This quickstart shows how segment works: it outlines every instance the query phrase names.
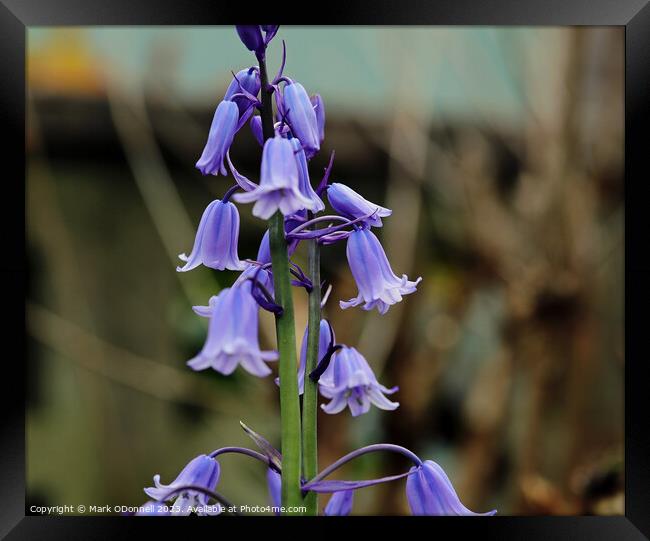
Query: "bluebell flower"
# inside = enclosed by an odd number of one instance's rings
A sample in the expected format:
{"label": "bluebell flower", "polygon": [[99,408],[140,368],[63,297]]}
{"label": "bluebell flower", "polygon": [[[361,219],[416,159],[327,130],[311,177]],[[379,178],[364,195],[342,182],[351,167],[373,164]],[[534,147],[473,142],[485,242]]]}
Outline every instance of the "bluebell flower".
{"label": "bluebell flower", "polygon": [[321,199],[313,189],[310,180],[307,161],[304,151],[298,139],[292,138],[291,140],[298,170],[299,180],[299,188],[300,192],[306,199],[310,201],[310,205],[305,207],[308,210],[314,213],[318,213],[325,209],[325,206]]}
{"label": "bluebell flower", "polygon": [[[321,319],[320,323],[319,340],[319,346],[317,362],[321,360],[326,354],[330,346],[335,340],[331,327],[326,319]],[[300,356],[298,370],[298,387],[300,396],[304,393],[304,383],[308,341],[308,325],[307,325],[303,334],[301,345]],[[280,379],[276,378],[275,382],[279,385],[280,383]]]}
{"label": "bluebell flower", "polygon": [[208,504],[209,496],[202,492],[190,490],[184,491],[167,498],[169,493],[178,488],[191,485],[198,486],[214,491],[218,482],[220,471],[219,464],[216,460],[205,455],[199,455],[187,464],[173,482],[168,485],[160,484],[160,475],[156,474],[153,479],[155,486],[143,489],[147,495],[157,501],[164,501],[168,499],[175,499],[173,507],[171,515],[188,515],[192,512],[192,508],[210,508],[209,512],[205,509],[197,514],[212,515],[219,514],[223,509],[218,503]]}
{"label": "bluebell flower", "polygon": [[333,183],[327,187],[327,196],[331,206],[337,213],[352,220],[373,214],[362,222],[368,225],[376,227],[382,227],[382,217],[387,217],[392,214],[392,210],[380,206],[367,200],[355,191],[344,184],[338,183]]}
{"label": "bluebell flower", "polygon": [[261,120],[261,116],[257,115],[251,117],[250,124],[251,131],[258,143],[262,146],[264,145],[264,140],[262,124]]}
{"label": "bluebell flower", "polygon": [[[272,372],[265,362],[278,360],[278,353],[274,351],[261,351],[258,338],[258,304],[251,292],[252,284],[249,280],[244,280],[231,288],[227,288],[211,298],[208,307],[195,307],[195,311],[201,315],[208,315],[210,319],[207,339],[200,353],[186,364],[196,371],[211,368],[225,375],[231,374],[239,364],[252,375],[263,377],[268,375]],[[249,273],[254,270],[251,266]]]}
{"label": "bluebell flower", "polygon": [[318,123],[315,111],[308,95],[304,87],[299,83],[295,82],[285,86],[283,96],[283,107],[286,112],[287,119],[291,128],[293,135],[299,139],[306,153],[307,158],[310,158],[320,150],[320,136]]}
{"label": "bluebell flower", "polygon": [[343,346],[333,357],[328,367],[319,380],[319,388],[321,395],[332,400],[327,404],[320,405],[324,412],[331,414],[339,413],[349,406],[352,416],[356,417],[369,411],[371,403],[382,410],[395,410],[400,404],[389,400],[383,395],[395,393],[399,387],[387,388],[380,384],[365,358],[353,347]]}
{"label": "bluebell flower", "polygon": [[421,466],[411,468],[406,485],[407,498],[413,515],[494,515],[496,510],[483,513],[475,513],[466,508],[460,501],[447,475],[437,463],[427,460]]}
{"label": "bluebell flower", "polygon": [[138,510],[135,514],[135,516],[170,516],[171,514],[167,505],[158,501],[150,500],[138,508]]}
{"label": "bluebell flower", "polygon": [[228,100],[224,100],[217,106],[210,129],[207,142],[201,156],[195,165],[204,175],[211,174],[216,175],[220,173],[225,176],[227,172],[223,162],[231,145],[238,126],[239,116],[239,109],[236,103]]}
{"label": "bluebell flower", "polygon": [[237,248],[238,242],[240,220],[237,208],[234,204],[228,201],[215,200],[209,204],[203,213],[197,231],[193,248],[189,256],[183,253],[178,256],[186,264],[182,267],[177,267],[177,271],[182,272],[191,270],[202,264],[213,269],[222,270],[226,269],[238,271],[245,269],[245,264],[239,260]]}
{"label": "bluebell flower", "polygon": [[317,94],[310,97],[310,100],[314,109],[316,116],[319,138],[320,142],[322,143],[324,139],[325,117],[325,112],[324,103],[321,96]]}
{"label": "bluebell flower", "polygon": [[369,310],[376,308],[382,314],[386,313],[391,305],[401,301],[403,295],[413,293],[421,280],[421,276],[415,281],[409,281],[407,276],[403,275],[401,279],[396,276],[377,237],[369,229],[359,229],[351,233],[348,238],[346,253],[350,268],[359,290],[358,296],[348,301],[340,301],[341,308],[346,309],[364,303],[363,310]]}
{"label": "bluebell flower", "polygon": [[260,179],[260,184],[254,189],[248,192],[235,194],[232,198],[239,202],[244,203],[256,202],[251,213],[259,218],[267,220],[278,210],[285,216],[295,213],[312,205],[312,201],[304,197],[299,191],[299,177],[296,160],[293,154],[293,147],[290,141],[279,136],[275,136],[265,142],[263,152]]}
{"label": "bluebell flower", "polygon": [[242,88],[247,92],[253,96],[257,96],[261,87],[261,82],[258,68],[252,67],[251,68],[240,70],[232,80],[224,96],[224,100],[232,101],[237,104],[239,111],[240,119],[250,108],[254,107],[250,100],[242,96],[237,96],[233,98],[234,95],[242,92]]}
{"label": "bluebell flower", "polygon": [[[270,503],[272,507],[281,508],[281,476],[278,472],[271,468],[267,468],[267,483],[270,499]],[[278,509],[275,512],[276,516],[281,514]]]}
{"label": "bluebell flower", "polygon": [[345,491],[336,492],[332,495],[324,510],[324,516],[346,516],[350,515],[352,508],[354,490],[343,490]]}
{"label": "bluebell flower", "polygon": [[259,54],[264,51],[265,44],[261,29],[259,25],[236,25],[236,30],[242,42],[247,48],[249,50]]}

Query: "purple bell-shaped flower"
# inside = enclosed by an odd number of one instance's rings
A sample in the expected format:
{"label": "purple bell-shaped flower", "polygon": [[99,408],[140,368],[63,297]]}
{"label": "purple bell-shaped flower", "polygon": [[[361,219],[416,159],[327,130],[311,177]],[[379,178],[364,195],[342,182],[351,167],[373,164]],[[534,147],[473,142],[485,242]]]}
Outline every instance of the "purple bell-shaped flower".
{"label": "purple bell-shaped flower", "polygon": [[321,395],[332,400],[327,404],[320,405],[324,412],[331,414],[336,414],[349,407],[353,417],[369,412],[371,403],[382,410],[395,410],[400,404],[396,402],[392,402],[386,398],[385,394],[392,394],[397,391],[399,387],[388,388],[380,384],[365,358],[353,347],[344,346],[341,350],[335,353],[327,369],[319,379],[319,388]]}
{"label": "purple bell-shaped flower", "polygon": [[299,139],[305,151],[307,158],[310,158],[320,150],[320,131],[316,115],[314,108],[306,91],[300,83],[295,82],[285,86],[283,96],[283,107],[286,112],[287,119],[291,128],[293,135]]}
{"label": "purple bell-shaped flower", "polygon": [[239,110],[240,118],[255,105],[246,97],[242,96],[233,97],[235,94],[242,93],[242,88],[247,92],[253,96],[257,96],[260,90],[261,84],[259,72],[255,66],[251,68],[240,70],[232,80],[224,96],[224,100],[230,100],[237,104]]}
{"label": "purple bell-shaped flower", "polygon": [[462,504],[447,475],[439,465],[431,460],[426,460],[421,466],[411,468],[406,485],[406,490],[408,502],[413,515],[469,515],[473,516],[480,515],[487,516],[496,514],[496,510],[483,513],[476,513],[469,510]]}
{"label": "purple bell-shaped flower", "polygon": [[195,166],[205,175],[210,174],[217,175],[220,173],[225,176],[227,172],[223,162],[231,145],[238,126],[239,116],[239,110],[238,106],[235,102],[228,100],[224,100],[217,106],[210,129],[207,142],[201,156]]}
{"label": "purple bell-shaped flower", "polygon": [[186,263],[183,267],[177,267],[177,271],[182,272],[191,270],[202,264],[213,269],[222,270],[226,269],[240,271],[245,268],[245,264],[239,260],[237,248],[238,243],[240,219],[237,207],[233,203],[216,200],[208,205],[201,218],[197,231],[193,248],[189,256],[180,253],[179,258]]}
{"label": "purple bell-shaped flower", "polygon": [[387,217],[392,214],[392,210],[380,206],[367,200],[355,191],[344,184],[338,183],[333,183],[327,187],[327,196],[331,206],[337,213],[351,220],[354,220],[372,214],[362,222],[368,225],[376,227],[382,227],[382,217]]}
{"label": "purple bell-shaped flower", "polygon": [[[196,371],[211,368],[225,375],[231,374],[239,364],[252,375],[264,377],[270,374],[272,370],[264,363],[278,360],[278,351],[262,351],[259,346],[258,331],[258,304],[252,294],[252,284],[250,280],[245,280],[231,287],[225,289],[210,299],[209,307],[195,307],[195,312],[210,319],[207,339],[200,353],[186,364]],[[249,267],[251,273],[256,269]]]}
{"label": "purple bell-shaped flower", "polygon": [[341,308],[345,309],[363,304],[363,310],[370,310],[376,308],[381,314],[385,314],[391,306],[402,300],[402,296],[415,292],[421,278],[410,282],[405,274],[400,279],[395,275],[388,261],[384,250],[376,236],[369,229],[360,229],[352,232],[348,238],[346,252],[350,268],[359,289],[358,297],[345,301],[340,301]]}
{"label": "purple bell-shaped flower", "polygon": [[222,511],[222,507],[217,503],[213,505],[208,504],[209,496],[202,492],[191,490],[187,490],[168,497],[169,493],[178,488],[185,486],[199,486],[212,491],[216,488],[220,473],[219,463],[214,459],[205,455],[199,455],[187,464],[173,482],[168,485],[161,484],[159,473],[153,477],[155,487],[144,488],[147,495],[157,501],[165,501],[169,499],[175,499],[171,515],[189,515],[194,508],[201,508],[198,514],[205,515],[216,515]]}
{"label": "purple bell-shaped flower", "polygon": [[249,50],[259,54],[264,51],[265,45],[264,39],[262,35],[262,30],[259,25],[236,25],[236,30],[242,42],[247,48]]}
{"label": "purple bell-shaped flower", "polygon": [[242,203],[248,203],[255,202],[252,213],[259,218],[267,220],[278,210],[284,215],[290,215],[310,206],[314,203],[301,194],[299,187],[299,175],[296,161],[293,151],[293,147],[290,141],[277,135],[273,138],[269,139],[265,142],[262,157],[260,183],[257,187],[250,191],[233,195],[233,199]]}

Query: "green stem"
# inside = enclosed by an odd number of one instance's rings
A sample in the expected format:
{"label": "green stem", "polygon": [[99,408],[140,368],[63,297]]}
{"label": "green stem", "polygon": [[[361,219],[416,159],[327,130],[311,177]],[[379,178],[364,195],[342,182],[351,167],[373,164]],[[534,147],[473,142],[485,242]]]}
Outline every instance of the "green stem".
{"label": "green stem", "polygon": [[[312,479],[318,472],[317,421],[317,402],[318,384],[309,378],[309,374],[315,369],[318,363],[321,313],[320,266],[320,249],[316,240],[309,241],[308,258],[309,277],[313,284],[313,288],[309,295],[308,318],[308,335],[304,387],[302,420],[303,426],[303,471],[305,479]],[[308,492],[304,499],[308,515],[318,515],[318,495],[314,492]]]}
{"label": "green stem", "polygon": [[[297,371],[295,329],[287,247],[284,230],[284,216],[278,211],[269,219],[270,245],[275,297],[276,303],[284,307],[281,315],[276,315],[276,331],[279,356],[281,431],[282,466],[282,505],[286,508],[296,508],[303,505],[300,482],[301,466],[301,449],[300,406],[296,373]],[[262,90],[261,94],[262,100],[261,117],[265,141],[274,136],[272,103],[265,60],[258,57],[259,62]],[[294,510],[290,514],[301,514]]]}

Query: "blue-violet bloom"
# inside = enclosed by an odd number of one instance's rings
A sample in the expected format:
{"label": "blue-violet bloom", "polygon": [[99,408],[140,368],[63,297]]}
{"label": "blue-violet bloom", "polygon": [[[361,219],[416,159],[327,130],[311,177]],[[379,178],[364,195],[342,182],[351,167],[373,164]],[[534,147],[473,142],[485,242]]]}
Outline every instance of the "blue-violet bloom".
{"label": "blue-violet bloom", "polygon": [[346,516],[350,515],[352,508],[354,490],[343,490],[345,491],[336,492],[332,495],[324,510],[324,516]]}
{"label": "blue-violet bloom", "polygon": [[421,466],[411,468],[406,484],[407,498],[413,515],[479,515],[486,516],[495,514],[496,510],[483,513],[475,513],[466,508],[461,502],[448,477],[441,467],[435,462],[427,460]]}
{"label": "blue-violet bloom", "polygon": [[341,308],[345,309],[365,303],[362,308],[367,311],[376,308],[382,314],[386,313],[391,305],[401,301],[403,295],[413,293],[421,280],[421,276],[415,281],[409,281],[407,276],[403,275],[401,279],[395,275],[388,261],[384,250],[376,236],[369,229],[360,229],[352,232],[348,238],[346,253],[350,268],[359,290],[358,296],[348,301],[340,301]]}
{"label": "blue-violet bloom", "polygon": [[382,227],[382,217],[387,217],[392,214],[392,210],[378,205],[367,200],[355,191],[344,184],[338,183],[333,183],[327,187],[327,196],[331,206],[337,213],[352,220],[366,216],[372,215],[363,221],[366,225],[377,227]]}
{"label": "blue-violet bloom", "polygon": [[210,129],[207,142],[201,156],[195,165],[204,175],[211,174],[216,175],[220,173],[225,176],[227,172],[223,162],[226,155],[231,145],[238,126],[239,116],[239,109],[236,103],[228,100],[224,100],[217,106]]}
{"label": "blue-violet bloom", "polygon": [[231,82],[224,96],[224,100],[230,100],[237,104],[240,113],[240,117],[254,105],[249,99],[243,96],[238,96],[233,98],[234,95],[242,92],[242,88],[247,92],[253,96],[257,96],[261,87],[260,75],[257,68],[251,67],[252,68],[242,70],[238,72]]}
{"label": "blue-violet bloom", "polygon": [[167,498],[167,495],[175,489],[188,485],[199,486],[214,491],[218,482],[220,471],[219,463],[214,459],[203,454],[198,456],[187,464],[173,482],[168,485],[160,484],[160,475],[156,474],[153,478],[155,487],[144,488],[145,493],[156,501],[163,501],[170,499],[175,499],[171,515],[189,515],[194,509],[198,508],[198,515],[217,515],[223,510],[220,504],[208,504],[209,496],[202,492],[189,490],[178,493]]}
{"label": "blue-violet bloom", "polygon": [[310,158],[320,150],[320,141],[318,121],[313,106],[305,89],[300,83],[295,82],[285,86],[283,96],[283,106],[287,116],[288,121],[294,136],[297,137],[305,150],[307,158]]}
{"label": "blue-violet bloom", "polygon": [[293,147],[289,140],[276,135],[275,137],[267,140],[263,149],[260,179],[260,184],[250,192],[234,194],[232,198],[241,203],[255,202],[252,212],[257,218],[268,220],[278,209],[285,216],[295,213],[312,205],[312,201],[304,197],[299,191],[299,178],[296,160],[293,154]]}
{"label": "blue-violet bloom", "polygon": [[252,51],[258,54],[264,51],[265,44],[261,29],[259,25],[236,25],[236,30],[241,40],[248,50]]}
{"label": "blue-violet bloom", "polygon": [[256,115],[251,117],[250,123],[250,127],[254,137],[261,146],[263,146],[264,142],[263,130],[262,126],[261,117],[262,116]]}
{"label": "blue-violet bloom", "polygon": [[[321,319],[320,323],[319,338],[319,345],[317,362],[319,362],[326,354],[330,346],[335,340],[331,327],[326,319]],[[300,396],[304,393],[304,386],[306,362],[308,341],[308,326],[307,324],[302,339],[298,371],[298,387]],[[276,378],[275,382],[279,385],[280,383],[280,379]]]}
{"label": "blue-violet bloom", "polygon": [[237,248],[238,243],[240,219],[238,211],[235,205],[228,201],[215,200],[209,204],[203,213],[197,231],[193,248],[189,256],[183,253],[178,256],[186,264],[182,267],[177,267],[177,271],[182,272],[191,270],[202,264],[213,269],[222,270],[226,269],[240,271],[245,268],[245,264],[239,260]]}
{"label": "blue-violet bloom", "polygon": [[399,402],[392,402],[383,395],[395,393],[399,387],[388,388],[380,384],[365,358],[353,347],[343,346],[341,350],[335,353],[328,367],[319,380],[319,388],[321,395],[332,400],[327,404],[320,405],[327,414],[335,414],[341,412],[348,405],[353,417],[363,414],[369,411],[371,403],[382,410],[394,410],[399,406]]}
{"label": "blue-violet bloom", "polygon": [[[196,371],[211,368],[225,375],[230,375],[240,363],[244,369],[253,375],[260,377],[268,376],[272,372],[265,362],[278,360],[278,351],[261,351],[258,338],[258,304],[251,292],[252,284],[250,280],[246,280],[234,286],[223,290],[218,295],[211,298],[208,307],[195,307],[195,311],[201,315],[207,315],[208,309],[210,319],[207,339],[200,353],[186,364]],[[249,267],[251,272],[256,269]]]}

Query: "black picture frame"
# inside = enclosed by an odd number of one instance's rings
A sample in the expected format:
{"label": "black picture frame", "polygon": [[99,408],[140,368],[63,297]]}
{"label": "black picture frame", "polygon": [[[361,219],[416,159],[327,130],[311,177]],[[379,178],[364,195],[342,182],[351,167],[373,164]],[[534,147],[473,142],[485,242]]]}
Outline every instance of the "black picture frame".
{"label": "black picture frame", "polygon": [[[399,528],[403,535],[429,535],[441,538],[473,536],[490,539],[568,540],[637,540],[650,538],[650,433],[646,416],[650,408],[650,396],[643,368],[650,359],[650,343],[646,336],[644,312],[650,304],[650,258],[646,236],[650,231],[650,214],[646,208],[650,170],[648,134],[650,123],[650,6],[648,0],[502,0],[378,1],[364,4],[347,1],[294,6],[280,2],[269,3],[269,10],[241,10],[242,4],[199,0],[0,0],[0,84],[2,127],[6,137],[2,147],[3,181],[1,222],[3,258],[0,271],[5,319],[3,347],[4,374],[0,378],[3,399],[0,466],[0,535],[10,539],[114,539],[118,536],[153,536],[162,527],[168,535],[176,527],[186,539],[190,527],[203,529],[203,535],[223,535],[222,523],[198,520],[184,521],[135,520],[121,517],[47,517],[25,516],[25,414],[24,410],[25,294],[30,275],[25,250],[25,174],[25,72],[26,28],[34,26],[120,25],[199,25],[232,24],[243,16],[294,24],[483,25],[551,26],[560,25],[613,25],[625,27],[625,297],[626,301],[625,428],[625,517],[496,517],[492,519],[437,517],[408,519],[384,517],[351,519],[360,527]],[[271,519],[274,536],[289,526],[308,536],[311,519]],[[244,522],[227,524],[234,535],[250,535],[248,528],[259,525],[266,517],[227,518]],[[319,523],[319,533],[339,533],[351,523],[329,518]],[[307,21],[308,8],[322,15],[320,20]]]}

